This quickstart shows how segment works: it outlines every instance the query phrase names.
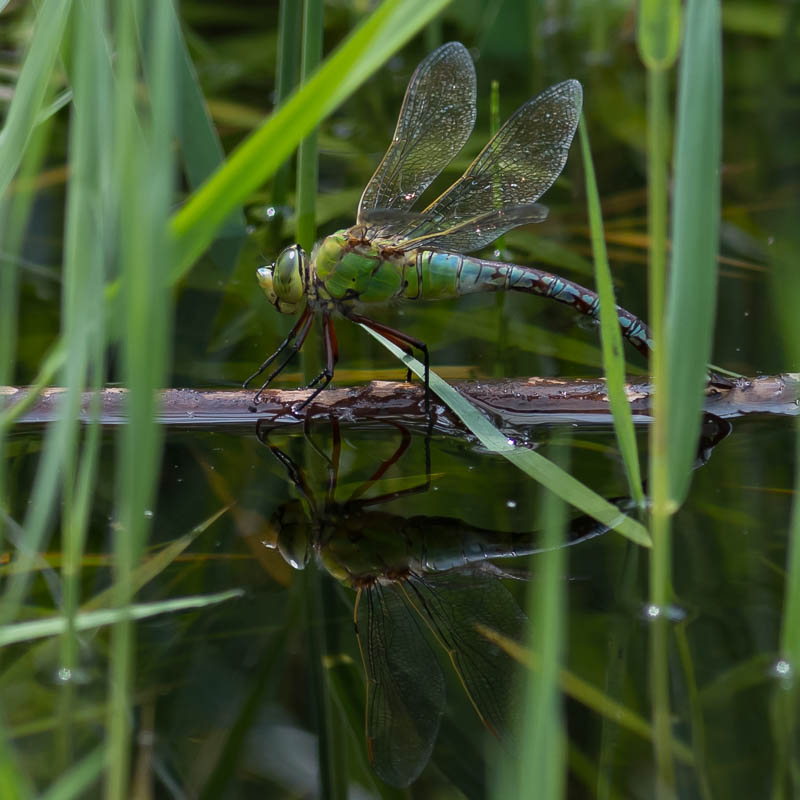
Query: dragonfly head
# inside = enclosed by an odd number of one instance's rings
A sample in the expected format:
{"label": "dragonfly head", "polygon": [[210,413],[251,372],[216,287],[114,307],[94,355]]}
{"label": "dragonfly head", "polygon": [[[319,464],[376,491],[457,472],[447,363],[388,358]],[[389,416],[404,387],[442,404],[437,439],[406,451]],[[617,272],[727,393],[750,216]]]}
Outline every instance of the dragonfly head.
{"label": "dragonfly head", "polygon": [[282,313],[293,314],[298,310],[304,298],[305,292],[304,277],[307,273],[307,257],[300,245],[292,245],[281,252],[273,265],[260,267],[257,271],[257,280],[270,302]]}

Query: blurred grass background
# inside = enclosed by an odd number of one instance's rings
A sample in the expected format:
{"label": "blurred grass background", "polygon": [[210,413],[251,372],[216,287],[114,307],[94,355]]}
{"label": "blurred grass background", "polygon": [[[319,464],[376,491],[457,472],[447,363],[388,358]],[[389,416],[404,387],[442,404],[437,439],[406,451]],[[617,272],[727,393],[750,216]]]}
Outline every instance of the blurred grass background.
{"label": "blurred grass background", "polygon": [[[113,511],[108,543],[113,559],[103,606],[120,612],[108,642],[107,691],[92,704],[109,735],[95,748],[75,747],[74,724],[87,709],[71,678],[57,694],[54,758],[49,770],[32,774],[0,719],[0,786],[12,796],[79,796],[101,780],[107,797],[147,796],[131,763],[131,709],[146,709],[133,699],[137,626],[125,616],[138,596],[163,466],[163,434],[152,423],[154,387],[235,385],[288,326],[266,307],[253,281],[253,268],[295,237],[305,242],[350,223],[361,191],[389,138],[410,70],[431,48],[448,39],[461,39],[476,54],[481,98],[477,133],[443,180],[455,178],[488,136],[489,80],[498,78],[503,118],[530,95],[567,76],[582,80],[609,258],[614,262],[618,302],[650,319],[660,346],[654,369],[659,400],[650,445],[649,490],[653,499],[650,599],[654,616],[650,668],[659,793],[676,795],[665,614],[673,598],[670,521],[687,495],[704,371],[713,346],[714,361],[744,373],[796,370],[797,353],[797,153],[798,4],[776,2],[612,3],[505,1],[277,3],[46,1],[38,5],[10,2],[0,11],[4,116],[0,144],[0,384],[17,385],[41,380],[67,386],[62,418],[42,433],[28,504],[20,504],[13,467],[18,439],[0,417],[0,526],[13,567],[2,574],[0,624],[8,626],[57,611],[67,620],[56,659],[67,678],[80,669],[77,616],[99,589],[82,571],[98,491]],[[559,310],[544,309],[534,327],[528,302],[508,297],[502,307],[468,300],[461,311],[430,308],[406,312],[403,326],[435,345],[435,363],[465,365],[475,376],[495,374],[495,331],[506,329],[505,375],[552,374],[601,370],[600,347]],[[574,151],[565,174],[546,199],[554,218],[541,229],[516,231],[504,238],[502,257],[523,262],[533,257],[586,282],[598,257],[599,219],[587,224],[581,162]],[[82,390],[117,383],[131,388],[130,423],[113,436],[113,482],[100,471],[103,435],[98,424],[79,431],[74,414]],[[777,799],[798,790],[798,689],[788,680],[775,688],[776,764],[770,790]],[[800,660],[800,514],[794,511],[779,648],[790,678]],[[362,333],[342,330],[340,382],[367,378],[386,358]],[[527,695],[549,713],[524,729],[523,748],[561,728],[552,660]],[[62,559],[56,585],[42,594],[39,559],[55,530]],[[563,613],[554,560],[542,606]],[[564,648],[557,628],[533,644],[554,658]],[[337,757],[332,744],[324,752],[322,774],[335,776]],[[548,796],[563,797],[564,775],[547,777]],[[546,505],[547,530],[558,528],[560,510]],[[717,268],[725,278],[714,326]],[[276,637],[262,658],[270,666],[282,642]],[[331,794],[346,791],[346,780],[330,777]],[[562,771],[567,769],[567,748],[554,748]],[[295,191],[293,152],[302,143]],[[474,312],[493,324],[475,325]],[[767,270],[773,282],[755,282]]]}

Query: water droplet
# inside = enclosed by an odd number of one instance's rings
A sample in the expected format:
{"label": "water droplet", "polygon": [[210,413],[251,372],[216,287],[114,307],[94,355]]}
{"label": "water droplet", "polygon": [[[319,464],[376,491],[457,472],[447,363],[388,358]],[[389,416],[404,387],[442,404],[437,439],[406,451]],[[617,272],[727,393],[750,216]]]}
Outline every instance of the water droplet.
{"label": "water droplet", "polygon": [[671,622],[679,622],[686,618],[686,613],[684,609],[678,606],[672,604],[662,607],[652,604],[648,604],[645,608],[644,614],[646,619],[653,620],[663,618]]}
{"label": "water droplet", "polygon": [[517,502],[513,500],[508,500],[507,502],[506,500],[506,505],[509,509],[513,509],[517,507]]}
{"label": "water droplet", "polygon": [[153,510],[147,509],[144,512],[144,516],[147,518],[153,518],[154,514]]}
{"label": "water droplet", "polygon": [[66,667],[61,667],[57,672],[57,678],[59,682],[63,683],[67,683],[73,679],[72,670]]}
{"label": "water droplet", "polygon": [[778,680],[779,688],[785,691],[789,691],[793,689],[795,684],[795,676],[792,664],[787,659],[779,659],[773,666],[771,670],[772,675]]}
{"label": "water droplet", "polygon": [[781,658],[774,666],[774,671],[777,676],[784,677],[791,676],[792,672],[791,664],[787,661]]}

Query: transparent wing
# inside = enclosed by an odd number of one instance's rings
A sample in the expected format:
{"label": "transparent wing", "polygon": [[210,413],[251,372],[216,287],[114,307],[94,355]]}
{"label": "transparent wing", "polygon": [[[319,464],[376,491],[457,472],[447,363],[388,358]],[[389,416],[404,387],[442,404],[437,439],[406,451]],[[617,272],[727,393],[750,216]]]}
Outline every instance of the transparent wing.
{"label": "transparent wing", "polygon": [[439,729],[441,714],[445,704],[445,684],[439,663],[421,629],[416,616],[403,600],[402,594],[395,585],[386,586],[376,585],[360,593],[357,611],[357,632],[367,679],[366,737],[369,757],[377,774],[386,782],[397,787],[406,787],[418,776],[429,760]]}
{"label": "transparent wing", "polygon": [[407,245],[460,250],[466,252],[485,246],[506,231],[525,222],[537,221],[536,201],[552,184],[563,169],[579,119],[582,103],[582,87],[576,80],[569,80],[551,87],[519,108],[506,122],[476,158],[461,178],[423,211],[421,221],[410,224],[401,235]]}
{"label": "transparent wing", "polygon": [[527,205],[511,206],[492,210],[463,221],[443,231],[439,222],[437,231],[435,225],[428,223],[429,227],[436,231],[426,234],[419,234],[413,238],[404,240],[404,247],[434,247],[438,249],[455,251],[463,253],[478,249],[489,243],[507,231],[524,224],[538,223],[547,218],[548,208],[540,203],[532,203]]}
{"label": "transparent wing", "polygon": [[481,624],[520,642],[526,618],[516,601],[499,579],[489,572],[478,568],[473,570],[462,570],[428,574],[410,579],[401,585],[407,597],[429,626],[434,635],[446,650],[468,696],[484,725],[500,739],[510,741],[516,726],[515,711],[518,707],[513,694],[516,663],[506,652],[478,632],[477,624]]}
{"label": "transparent wing", "polygon": [[458,42],[451,42],[440,47],[421,62],[410,79],[391,144],[364,191],[359,204],[357,222],[362,225],[369,210],[392,208],[408,209],[462,148],[472,132],[476,114],[476,80],[473,62],[466,48]]}

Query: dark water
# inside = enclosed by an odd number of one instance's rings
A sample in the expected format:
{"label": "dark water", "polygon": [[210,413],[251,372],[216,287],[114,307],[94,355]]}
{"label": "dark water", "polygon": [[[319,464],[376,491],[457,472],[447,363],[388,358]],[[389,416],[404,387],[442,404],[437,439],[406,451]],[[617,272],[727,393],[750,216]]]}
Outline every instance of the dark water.
{"label": "dark water", "polygon": [[[357,632],[389,653],[411,652],[408,732],[424,728],[424,745],[398,744],[406,775],[424,769],[410,792],[417,797],[485,796],[504,751],[477,715],[441,643],[463,634],[465,620],[488,618],[485,597],[503,597],[505,630],[518,634],[526,587],[537,580],[535,559],[503,559],[502,568],[522,581],[471,567],[451,583],[430,576],[431,598],[414,604],[389,581],[406,577],[407,557],[460,560],[485,547],[520,549],[539,522],[541,490],[501,457],[484,452],[465,436],[433,437],[430,486],[426,485],[424,437],[392,426],[342,429],[320,422],[306,435],[301,428],[274,431],[264,443],[255,429],[167,431],[150,547],[171,543],[225,507],[227,511],[188,545],[184,553],[139,592],[140,601],[242,588],[242,597],[200,611],[155,617],[137,624],[133,756],[152,779],[155,797],[314,797],[318,791],[320,742],[355,797],[392,795],[368,763],[364,729],[365,676],[354,625],[355,584],[363,588]],[[783,610],[795,429],[787,418],[741,417],[696,472],[687,503],[674,519],[670,661],[674,736],[688,745],[694,764],[677,761],[680,797],[768,797],[777,743],[772,719],[781,699],[777,652]],[[768,253],[796,187],[797,156],[784,156],[797,111],[783,93],[798,78],[796,65],[782,69],[785,43],[779,36],[750,35],[727,29],[726,88],[720,295],[714,362],[747,375],[797,370],[782,353],[770,295]],[[644,83],[632,39],[632,14],[576,12],[572,25],[534,26],[539,49],[497,30],[519,31],[505,7],[483,37],[449,17],[443,35],[483,49],[477,67],[483,99],[491,76],[500,78],[504,117],[532,93],[570,75],[582,79],[599,180],[620,304],[642,314],[645,308]],[[647,555],[612,531],[568,548],[565,669],[647,719],[651,716],[648,690]],[[494,297],[391,312],[384,319],[431,343],[433,365],[479,376],[599,375],[596,333],[576,325],[574,314],[536,298],[507,298],[499,312]],[[289,329],[257,291],[253,269],[293,235],[291,219],[278,237],[270,225],[255,224],[230,273],[209,257],[196,266],[180,295],[176,318],[172,386],[233,386]],[[108,639],[102,632],[83,639],[71,724],[58,717],[61,677],[56,646],[36,643],[5,649],[0,694],[6,725],[26,770],[44,785],[61,773],[74,752],[86,752],[103,739]],[[407,77],[426,49],[419,40],[322,127],[320,234],[351,222],[359,194],[389,138]],[[565,698],[570,797],[595,797],[607,780],[611,797],[651,797],[655,778],[651,743]],[[239,20],[217,35],[194,5],[196,29],[214,46],[200,67],[212,91],[264,110],[272,76],[264,74],[263,53],[274,46],[275,15],[251,29]],[[505,240],[509,258],[532,259],[538,252],[532,233],[557,246],[550,265],[579,281],[588,249],[580,165],[573,152],[564,177],[547,196],[551,221]],[[623,498],[627,488],[613,434],[607,426],[541,426],[525,435],[607,499]],[[106,588],[114,509],[114,432],[106,433],[82,578],[85,598]],[[29,378],[56,322],[57,295],[47,279],[31,273],[23,289],[20,383]],[[376,368],[402,373],[362,332],[340,324],[340,386],[371,378]],[[20,429],[10,438],[11,515],[23,516],[41,445],[41,431]],[[471,642],[489,678],[481,712],[513,690],[499,651]],[[57,602],[44,570],[31,599],[45,609]],[[225,78],[225,55],[240,40],[240,78]],[[341,500],[391,495],[375,505],[341,508],[332,502]],[[33,238],[28,255],[53,253],[52,238]],[[472,154],[487,131],[486,103],[482,101]],[[248,208],[253,222],[270,202],[269,189]],[[564,357],[561,336],[569,336],[584,348]],[[333,13],[331,44],[349,23]],[[221,122],[228,147],[244,133]],[[445,700],[439,722],[438,671],[444,676]],[[368,578],[378,574],[387,581],[376,589]],[[57,196],[43,218],[57,215]]]}
{"label": "dark water", "polygon": [[[435,566],[493,546],[520,549],[535,526],[541,493],[505,461],[459,439],[436,439],[432,445],[433,482],[424,492],[424,441],[414,435],[405,453],[363,497],[399,492],[403,496],[361,510],[324,508],[335,432],[323,424],[311,432],[318,454],[300,432],[273,432],[267,441],[284,456],[284,464],[253,432],[173,431],[167,439],[151,547],[169,543],[233,501],[231,508],[139,594],[142,601],[242,587],[244,596],[198,613],[160,616],[137,625],[136,728],[156,734],[150,757],[157,781],[180,786],[190,795],[224,787],[229,797],[314,791],[317,769],[315,697],[311,651],[323,647],[333,740],[352,780],[378,792],[367,764],[363,727],[363,669],[353,625],[354,591],[309,562],[302,574],[287,564],[312,560],[315,535],[328,568],[399,576],[407,553]],[[704,755],[702,765],[680,768],[682,796],[696,796],[699,772],[720,796],[761,796],[768,791],[773,753],[769,713],[777,683],[775,671],[791,491],[786,461],[792,426],[780,421],[740,419],[696,475],[692,495],[675,520],[673,636],[671,658],[676,735]],[[647,719],[647,562],[644,554],[617,534],[607,533],[569,548],[565,590],[569,609],[565,668]],[[504,591],[496,574],[466,570],[455,582],[428,574],[421,579],[436,601],[428,617],[414,613],[386,588],[363,587],[384,610],[374,612],[389,625],[372,643],[393,649],[392,636],[408,631],[421,653],[411,671],[424,685],[434,678],[416,674],[421,664],[445,674],[447,701],[430,763],[414,788],[421,795],[453,783],[469,796],[479,796],[502,753],[479,720],[440,645],[424,645],[424,619],[433,619],[463,643],[461,620],[486,619],[486,592]],[[60,685],[56,652],[40,644],[7,651],[1,690],[16,740],[44,779],[58,728],[46,712]],[[564,701],[570,747],[602,766],[622,796],[647,796],[654,764],[647,741],[606,722],[579,702]],[[546,428],[536,434],[551,456],[567,451],[575,473],[609,498],[624,494],[626,484],[609,430]],[[393,429],[357,430],[341,430],[337,499],[344,501],[396,454],[404,433]],[[106,637],[86,636],[76,679],[78,704],[88,719],[74,725],[82,749],[102,735],[102,715],[92,720],[105,693]],[[111,505],[100,491],[94,507],[94,533],[87,547],[84,591],[90,596],[104,587],[108,570],[90,565],[109,548]],[[501,630],[520,633],[513,612],[527,581],[513,580]],[[36,437],[17,436],[19,477],[35,463]],[[304,468],[305,490],[318,506],[314,516],[286,475],[289,462]],[[591,775],[576,781],[570,796],[594,796]],[[504,696],[504,674],[490,673],[490,698]],[[525,570],[536,581],[535,559],[495,562]],[[492,668],[511,664],[488,652],[477,654]],[[413,716],[425,713],[415,705],[422,690],[404,695]],[[362,600],[359,631],[365,643],[371,636]],[[103,467],[113,471],[111,447],[103,448]]]}

